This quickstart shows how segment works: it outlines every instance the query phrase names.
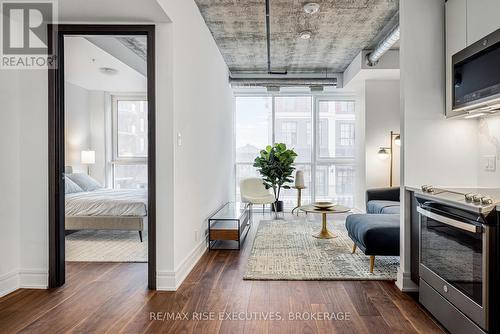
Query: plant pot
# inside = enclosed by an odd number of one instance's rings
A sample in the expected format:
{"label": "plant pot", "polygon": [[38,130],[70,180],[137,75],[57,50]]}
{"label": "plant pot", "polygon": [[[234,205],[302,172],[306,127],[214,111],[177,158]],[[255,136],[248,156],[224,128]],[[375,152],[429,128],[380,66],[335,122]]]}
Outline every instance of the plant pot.
{"label": "plant pot", "polygon": [[272,212],[283,212],[284,202],[282,201],[276,201],[275,203],[271,205],[271,208]]}

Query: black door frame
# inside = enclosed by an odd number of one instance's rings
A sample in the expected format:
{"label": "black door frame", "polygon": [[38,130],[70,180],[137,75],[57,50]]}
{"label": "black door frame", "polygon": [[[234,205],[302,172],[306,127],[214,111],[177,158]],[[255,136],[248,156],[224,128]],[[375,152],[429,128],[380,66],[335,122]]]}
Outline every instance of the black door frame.
{"label": "black door frame", "polygon": [[144,35],[147,39],[147,87],[148,109],[148,287],[156,290],[156,186],[155,105],[155,25],[98,25],[64,24],[63,25],[48,25],[48,46],[51,54],[55,56],[56,66],[48,70],[48,117],[49,199],[49,287],[53,288],[61,286],[65,283],[65,213],[64,167],[65,163],[64,150],[64,36],[79,35]]}

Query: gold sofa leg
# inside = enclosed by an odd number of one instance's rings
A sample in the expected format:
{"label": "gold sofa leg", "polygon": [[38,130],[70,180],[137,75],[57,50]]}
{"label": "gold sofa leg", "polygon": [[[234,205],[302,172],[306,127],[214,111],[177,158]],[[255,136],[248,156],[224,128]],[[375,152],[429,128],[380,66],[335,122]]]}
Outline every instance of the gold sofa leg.
{"label": "gold sofa leg", "polygon": [[373,273],[375,260],[375,256],[371,255],[373,256],[370,256],[370,273]]}
{"label": "gold sofa leg", "polygon": [[356,252],[357,246],[358,245],[354,244],[352,250],[352,254],[354,254]]}

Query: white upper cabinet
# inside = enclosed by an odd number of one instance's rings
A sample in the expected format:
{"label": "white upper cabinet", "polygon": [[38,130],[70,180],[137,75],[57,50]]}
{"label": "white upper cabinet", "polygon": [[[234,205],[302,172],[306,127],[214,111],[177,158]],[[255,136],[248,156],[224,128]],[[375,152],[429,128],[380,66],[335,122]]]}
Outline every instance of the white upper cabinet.
{"label": "white upper cabinet", "polygon": [[467,45],[470,45],[500,28],[500,0],[467,0]]}
{"label": "white upper cabinet", "polygon": [[452,55],[464,49],[467,45],[467,0],[448,0],[446,3],[446,16],[445,20],[446,24],[446,100],[446,114],[451,110],[452,102],[452,91],[451,87],[452,75]]}
{"label": "white upper cabinet", "polygon": [[446,3],[446,45],[447,55],[451,56],[467,46],[467,0],[448,0]]}

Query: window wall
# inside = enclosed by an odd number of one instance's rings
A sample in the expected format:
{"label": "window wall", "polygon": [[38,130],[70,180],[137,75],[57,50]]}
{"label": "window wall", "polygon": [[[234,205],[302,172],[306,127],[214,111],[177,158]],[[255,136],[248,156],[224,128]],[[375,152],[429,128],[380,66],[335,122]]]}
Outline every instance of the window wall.
{"label": "window wall", "polygon": [[148,149],[147,145],[148,141],[147,122],[147,102],[145,97],[133,96],[114,96],[112,99],[113,111],[113,122],[112,131],[113,135],[112,156],[112,184],[114,189],[143,189],[147,188],[148,179],[147,174],[147,153]]}
{"label": "window wall", "polygon": [[[355,180],[355,103],[353,99],[307,95],[236,95],[235,133],[236,155],[236,196],[240,198],[239,184],[242,179],[260,175],[252,165],[260,150],[274,143],[284,143],[297,152],[295,168],[304,172],[307,189],[302,193],[303,203],[319,200],[328,200],[351,206],[354,206]],[[291,208],[296,205],[296,189],[283,190],[280,199],[284,201],[286,207]]]}

